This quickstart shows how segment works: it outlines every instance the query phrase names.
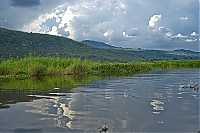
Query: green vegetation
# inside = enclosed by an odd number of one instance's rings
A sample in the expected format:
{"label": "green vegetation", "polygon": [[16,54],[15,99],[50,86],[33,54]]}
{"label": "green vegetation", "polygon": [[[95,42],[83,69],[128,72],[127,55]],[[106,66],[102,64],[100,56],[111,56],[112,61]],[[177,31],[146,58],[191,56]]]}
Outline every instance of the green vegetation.
{"label": "green vegetation", "polygon": [[0,28],[0,62],[3,61],[10,59],[19,59],[27,57],[39,57],[70,58],[74,58],[89,59],[95,61],[106,62],[104,61],[115,62],[120,62],[141,61],[146,61],[143,57],[131,54],[114,51],[103,49],[95,48],[79,42],[73,40],[65,37],[49,35],[46,34],[30,33],[23,32],[10,30],[2,28]]}
{"label": "green vegetation", "polygon": [[200,68],[200,60],[188,60],[184,61],[173,61],[169,62],[165,61],[159,61],[152,63],[152,67],[155,69],[171,69],[186,68]]}
{"label": "green vegetation", "polygon": [[106,125],[107,123],[104,124],[104,125],[99,127],[100,131],[99,132],[101,133],[102,132],[106,133],[108,130],[109,129]]}
{"label": "green vegetation", "polygon": [[9,30],[4,28],[0,28],[0,62],[10,59],[19,59],[27,57],[38,57],[69,58],[73,58],[88,59],[93,61],[106,62],[119,62],[123,63],[128,62],[136,62],[134,61],[141,62],[146,61],[151,62],[161,60],[165,60],[169,61],[176,60],[199,60],[199,52],[195,52],[188,50],[160,51],[162,50],[149,50],[129,48],[121,48],[112,46],[99,42],[92,41],[88,41],[78,42],[71,39],[65,37],[34,33],[29,33],[17,31]]}
{"label": "green vegetation", "polygon": [[136,55],[142,57],[146,59],[146,61],[150,62],[164,60],[168,61],[177,60],[197,60],[199,59],[199,55],[200,53],[198,52],[190,51],[192,50],[179,49],[171,51],[157,50],[152,50],[137,48],[138,49],[132,48],[125,48],[117,47],[106,44],[102,42],[98,42],[90,40],[84,40],[82,42],[90,46],[103,49],[110,49],[108,50],[124,53],[130,54],[132,55]]}
{"label": "green vegetation", "polygon": [[38,76],[57,75],[75,75],[80,74],[78,75],[85,74],[86,74],[90,72],[91,68],[95,64],[88,60],[73,59],[71,58],[67,59],[49,58],[41,57],[43,58],[24,58],[17,61],[13,60],[9,60],[5,61],[0,64],[0,75],[14,75],[12,76],[18,75],[19,72],[27,73],[27,75],[34,76]]}
{"label": "green vegetation", "polygon": [[18,102],[29,102],[34,100],[35,99],[47,98],[48,99],[53,97],[54,98],[58,96],[63,96],[63,95],[72,91],[73,90],[70,89],[79,87],[84,85],[93,83],[94,80],[100,80],[100,76],[89,76],[91,75],[84,76],[80,76],[69,75],[65,76],[37,76],[26,78],[22,80],[21,80],[14,78],[0,79],[0,99],[1,103],[0,105],[0,109],[4,108],[8,108],[11,106],[8,104],[14,104]]}
{"label": "green vegetation", "polygon": [[115,76],[124,76],[131,75],[139,73],[148,72],[154,69],[164,69],[185,68],[200,68],[200,60],[177,61],[167,62],[167,61],[147,62],[142,62],[120,63],[103,63],[90,61],[86,59],[84,60],[72,58],[65,59],[41,57],[42,58],[25,58],[18,60],[9,60],[5,61],[0,64],[0,76],[3,77],[11,77],[22,78],[30,76],[42,76],[63,75],[91,75],[110,76],[108,75]]}

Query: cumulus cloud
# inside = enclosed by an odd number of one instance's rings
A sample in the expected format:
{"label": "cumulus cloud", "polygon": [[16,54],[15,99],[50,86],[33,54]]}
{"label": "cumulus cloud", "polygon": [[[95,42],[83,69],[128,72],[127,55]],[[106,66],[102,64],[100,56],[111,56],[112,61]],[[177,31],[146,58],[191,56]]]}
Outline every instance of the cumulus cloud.
{"label": "cumulus cloud", "polygon": [[150,18],[149,23],[149,27],[155,27],[159,21],[160,21],[162,16],[160,15],[162,14],[157,14],[159,15],[154,15]]}
{"label": "cumulus cloud", "polygon": [[[55,35],[59,35],[68,36],[69,34],[69,32],[65,29],[67,29],[67,23],[64,23],[63,20],[65,20],[65,15],[61,9],[64,9],[68,6],[65,4],[57,6],[54,10],[53,10],[49,13],[40,15],[36,20],[29,24],[23,26],[23,30],[29,32],[35,32],[51,34]],[[61,10],[58,10],[59,9]],[[65,32],[66,31],[66,34]]]}
{"label": "cumulus cloud", "polygon": [[[38,21],[36,20],[41,19],[41,16],[47,14],[51,13],[55,8],[64,3],[65,0],[50,1],[48,0],[24,0],[24,2],[19,0],[15,0],[15,4],[13,0],[1,0],[0,7],[0,26],[3,27],[16,30],[23,30],[23,28],[24,26],[32,23]],[[73,0],[68,0],[69,2]],[[38,26],[33,26],[36,27]],[[5,21],[6,19],[6,23]],[[38,25],[37,23],[36,25]],[[51,28],[50,26],[49,28]]]}
{"label": "cumulus cloud", "polygon": [[58,30],[57,32],[58,28],[55,26],[52,27],[50,32],[47,33],[53,35],[58,35]]}
{"label": "cumulus cloud", "polygon": [[106,31],[103,35],[106,37],[108,37],[112,35],[113,33],[113,31],[111,30]]}
{"label": "cumulus cloud", "polygon": [[[127,47],[134,47],[164,49],[189,48],[193,50],[197,50],[199,46],[198,42],[199,28],[199,22],[198,18],[199,6],[198,1],[194,0],[170,0],[161,2],[140,0],[136,1],[126,0],[104,0],[106,1],[98,0],[59,0],[55,1],[43,0],[30,0],[30,6],[26,5],[28,0],[12,0],[1,0],[0,11],[0,26],[15,29],[19,29],[24,31],[51,34],[68,37],[78,41],[89,39],[100,41],[116,46]],[[10,9],[11,3],[13,7]]]}
{"label": "cumulus cloud", "polygon": [[174,36],[176,38],[185,38],[187,36],[185,36],[180,33]]}
{"label": "cumulus cloud", "polygon": [[191,36],[197,36],[199,35],[195,32],[193,32],[192,31]]}

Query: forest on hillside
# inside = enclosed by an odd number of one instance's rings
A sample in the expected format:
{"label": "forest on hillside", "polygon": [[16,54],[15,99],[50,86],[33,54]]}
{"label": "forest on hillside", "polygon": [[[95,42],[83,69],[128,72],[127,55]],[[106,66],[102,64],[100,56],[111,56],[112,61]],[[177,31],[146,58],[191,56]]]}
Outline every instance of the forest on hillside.
{"label": "forest on hillside", "polygon": [[73,58],[88,59],[93,61],[106,62],[133,62],[137,61],[141,62],[146,61],[150,62],[163,60],[167,61],[178,60],[199,60],[199,52],[196,52],[184,50],[165,51],[157,50],[149,50],[139,49],[127,48],[115,47],[101,42],[91,41],[90,40],[79,42],[73,40],[65,37],[49,35],[45,34],[33,33],[28,33],[19,31],[15,31],[2,28],[0,28],[0,62],[10,59],[19,59],[27,57],[43,57],[66,58]]}
{"label": "forest on hillside", "polygon": [[46,57],[67,58],[74,58],[89,59],[95,61],[106,62],[104,61],[115,62],[120,62],[141,61],[146,61],[143,57],[126,53],[102,49],[92,47],[87,45],[83,43],[78,42],[68,38],[63,37],[44,34],[32,33],[27,33],[18,31],[14,31],[2,28],[0,28],[0,61],[1,61],[9,59],[18,59],[26,57]]}

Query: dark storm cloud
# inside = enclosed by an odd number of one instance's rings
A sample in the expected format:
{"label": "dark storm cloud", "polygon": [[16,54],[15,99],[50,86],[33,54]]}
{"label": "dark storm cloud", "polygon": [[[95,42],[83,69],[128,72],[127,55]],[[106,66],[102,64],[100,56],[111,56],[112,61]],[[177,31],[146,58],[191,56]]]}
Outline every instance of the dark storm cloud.
{"label": "dark storm cloud", "polygon": [[11,4],[12,6],[21,7],[30,7],[37,6],[41,4],[41,0],[11,0]]}

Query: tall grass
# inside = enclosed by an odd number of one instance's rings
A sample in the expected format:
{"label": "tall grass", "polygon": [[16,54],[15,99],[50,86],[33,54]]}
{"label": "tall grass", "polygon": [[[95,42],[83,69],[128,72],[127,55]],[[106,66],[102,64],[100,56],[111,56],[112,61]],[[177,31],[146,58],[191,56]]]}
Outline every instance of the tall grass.
{"label": "tall grass", "polygon": [[143,63],[106,63],[104,64],[100,64],[94,68],[95,71],[97,75],[112,75],[116,76],[129,75],[145,72],[153,70],[152,69],[150,65],[146,63],[147,64]]}
{"label": "tall grass", "polygon": [[104,75],[112,75],[116,76],[123,75],[130,75],[138,73],[146,72],[150,71],[154,69],[163,69],[184,68],[200,68],[200,60],[177,61],[168,62],[166,61],[152,62],[153,63],[146,62],[142,62],[120,63],[103,63],[93,62],[86,59],[85,60],[70,58],[66,59],[52,58],[47,58],[41,57],[43,58],[25,58],[18,60],[9,60],[5,61],[0,64],[0,75],[15,75],[20,72],[27,73],[27,75],[34,76],[58,75],[83,75],[88,74],[99,75],[103,76]]}
{"label": "tall grass", "polygon": [[28,74],[29,75],[37,76],[52,75],[74,74],[82,74],[89,73],[89,72],[91,68],[91,63],[89,60],[85,60],[83,61],[79,59],[70,59],[72,58],[66,59],[47,58],[24,58],[17,61],[11,60],[9,60],[5,61],[0,64],[0,75],[10,75],[15,74],[19,72],[24,72]]}
{"label": "tall grass", "polygon": [[162,61],[154,62],[152,65],[153,68],[156,69],[167,69],[182,68],[200,68],[200,60],[188,60],[184,61],[170,61],[172,62]]}

